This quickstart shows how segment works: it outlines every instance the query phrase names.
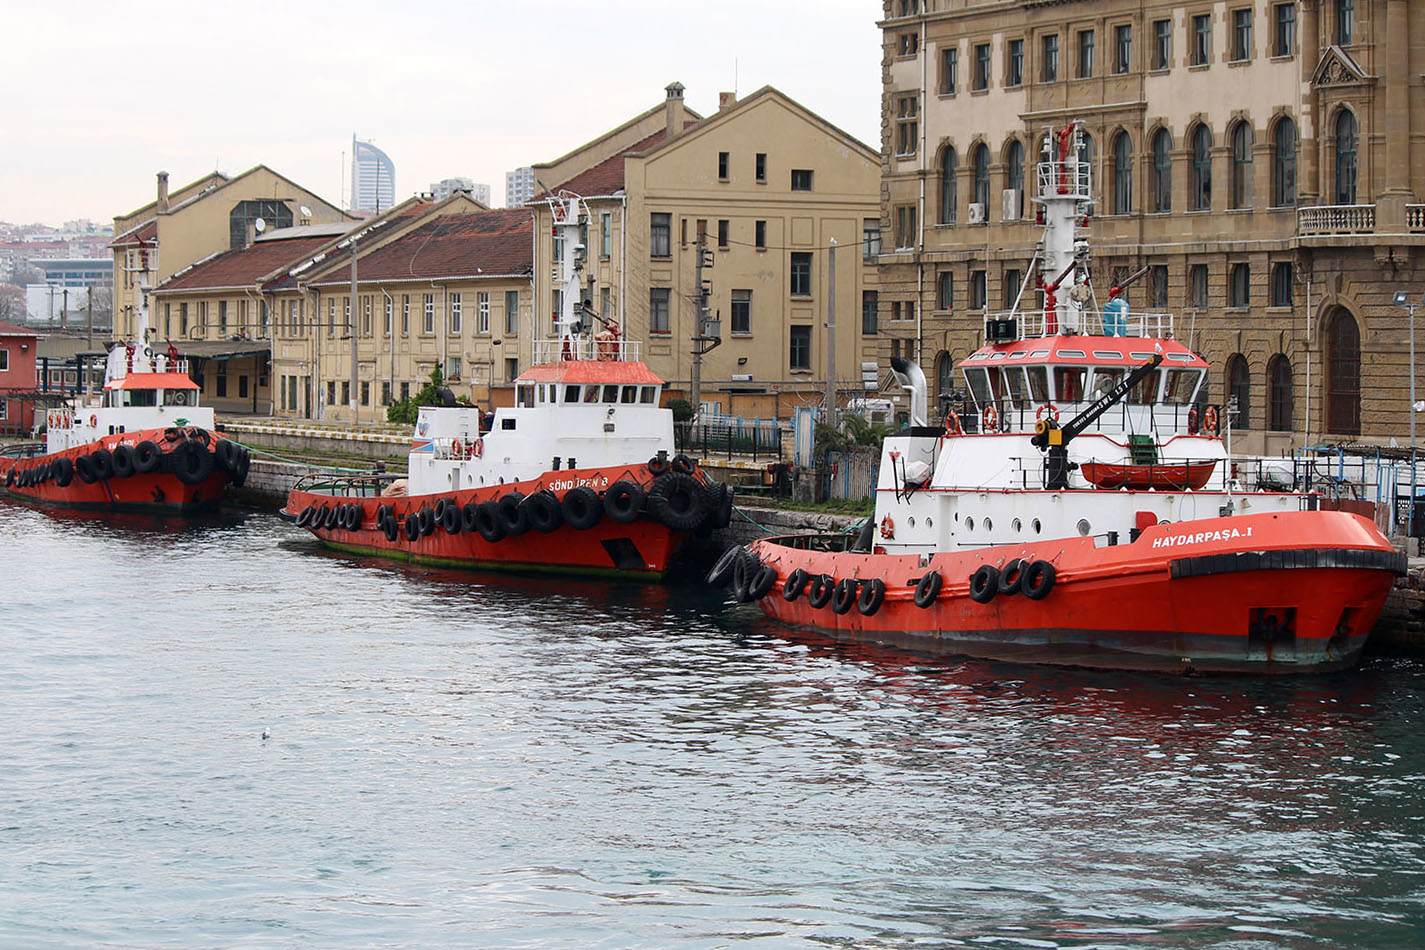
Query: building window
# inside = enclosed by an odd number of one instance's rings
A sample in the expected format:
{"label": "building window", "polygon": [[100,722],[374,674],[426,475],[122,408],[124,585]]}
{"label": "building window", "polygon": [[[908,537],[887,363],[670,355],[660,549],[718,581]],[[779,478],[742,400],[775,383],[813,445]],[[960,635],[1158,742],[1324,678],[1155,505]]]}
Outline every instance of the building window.
{"label": "building window", "polygon": [[1128,24],[1115,26],[1114,73],[1120,75],[1128,73],[1131,67],[1132,33],[1132,26]]}
{"label": "building window", "polygon": [[671,256],[671,213],[652,213],[650,217],[650,256],[666,258]]}
{"label": "building window", "polygon": [[731,291],[731,334],[751,334],[751,308],[752,290],[736,290]]}
{"label": "building window", "polygon": [[1154,37],[1154,42],[1151,68],[1155,70],[1169,69],[1171,58],[1171,48],[1172,26],[1171,20],[1163,19],[1154,21],[1153,25]]}
{"label": "building window", "polygon": [[477,316],[476,333],[487,336],[490,332],[490,296],[488,292],[477,292]]}
{"label": "building window", "polygon": [[1276,4],[1274,9],[1275,15],[1275,23],[1273,55],[1278,56],[1289,56],[1295,54],[1296,42],[1296,6],[1294,2]]}
{"label": "building window", "polygon": [[393,298],[389,297],[385,297],[384,316],[384,332],[387,337],[391,337],[393,330],[393,309],[394,305]]}
{"label": "building window", "polygon": [[897,249],[905,249],[914,247],[917,239],[917,217],[915,205],[903,205],[896,208],[896,242]]}
{"label": "building window", "polygon": [[[1024,41],[1020,39],[1009,40],[1008,47],[1006,77],[1006,86],[1015,87],[1022,85],[1023,81]],[[988,69],[988,62],[985,67]]]}
{"label": "building window", "polygon": [[564,310],[564,294],[563,290],[554,290],[552,296],[552,304],[550,328],[550,333],[554,335],[558,335],[560,331],[559,323]]}
{"label": "building window", "polygon": [[952,271],[946,270],[940,272],[937,278],[937,295],[936,306],[938,310],[947,311],[953,309],[954,286],[954,275]]}
{"label": "building window", "polygon": [[1357,151],[1358,127],[1354,114],[1344,108],[1338,116],[1335,126],[1336,170],[1336,205],[1355,205],[1357,192]]}
{"label": "building window", "polygon": [[362,336],[372,336],[372,323],[371,300],[370,295],[361,297],[362,309]]}
{"label": "building window", "polygon": [[973,310],[984,310],[987,305],[987,282],[985,270],[973,270],[971,274],[969,307]]}
{"label": "building window", "polygon": [[766,153],[756,153],[754,164],[754,176],[756,181],[765,183],[766,179]]}
{"label": "building window", "polygon": [[403,295],[402,300],[402,316],[401,331],[403,336],[409,336],[410,316],[410,295]]}
{"label": "building window", "polygon": [[989,192],[989,151],[987,146],[982,143],[975,148],[973,164],[974,196],[974,201],[982,206],[983,222],[988,222]]}
{"label": "building window", "polygon": [[228,331],[227,301],[218,301],[218,330],[220,336],[226,336]]}
{"label": "building window", "polygon": [[650,314],[649,325],[650,333],[659,334],[670,334],[670,315],[669,311],[670,293],[669,288],[650,288]]}
{"label": "building window", "polygon": [[453,293],[449,295],[449,332],[453,334],[460,334],[462,327],[462,295],[459,293]]}
{"label": "building window", "polygon": [[505,381],[508,383],[514,383],[517,379],[519,374],[518,357],[507,357],[505,360]]}
{"label": "building window", "polygon": [[730,156],[728,152],[721,150],[718,154],[718,178],[724,180],[728,179],[729,175],[729,162]]}
{"label": "building window", "polygon": [[[791,182],[790,187],[792,191],[812,191],[813,174],[812,170],[800,169],[792,169],[791,174]],[[912,117],[914,117],[916,102],[915,97],[909,97]],[[914,145],[912,141],[912,153],[914,150]]]}
{"label": "building window", "polygon": [[1284,117],[1278,121],[1273,138],[1272,203],[1275,207],[1293,206],[1296,202],[1297,133],[1294,123],[1290,118]]}
{"label": "building window", "polygon": [[1253,12],[1249,7],[1233,11],[1233,28],[1232,59],[1239,62],[1249,60],[1252,52],[1252,18]]}
{"label": "building window", "polygon": [[727,249],[729,245],[729,219],[719,219],[717,225],[717,241],[719,249]]}
{"label": "building window", "polygon": [[1211,50],[1211,14],[1202,14],[1194,16],[1192,20],[1193,40],[1191,64],[1195,66],[1206,65],[1210,62]]}
{"label": "building window", "polygon": [[1132,139],[1126,131],[1122,131],[1115,137],[1112,150],[1114,159],[1113,214],[1127,214],[1132,212]]}
{"label": "building window", "polygon": [[601,257],[606,259],[611,256],[612,227],[612,217],[611,213],[606,212],[601,214],[600,223],[600,230],[601,246],[600,251]]}
{"label": "building window", "polygon": [[360,404],[363,406],[370,406],[370,381],[361,381],[360,386]]}
{"label": "building window", "polygon": [[[329,338],[335,334],[336,319],[335,314],[335,298],[328,298],[328,312],[327,331]],[[206,314],[204,311],[202,315],[205,319],[201,322],[205,322]],[[200,303],[200,308],[205,307],[205,304]]]}
{"label": "building window", "polygon": [[1245,263],[1233,264],[1230,270],[1229,307],[1244,308],[1250,305],[1250,266]]}
{"label": "building window", "polygon": [[1252,178],[1254,134],[1248,121],[1239,121],[1234,127],[1232,133],[1232,172],[1230,186],[1231,207],[1240,209],[1250,207],[1252,203]]}
{"label": "building window", "polygon": [[1353,41],[1355,0],[1336,0],[1336,27],[1337,43],[1342,46],[1350,45]]}
{"label": "building window", "polygon": [[1210,130],[1203,124],[1199,124],[1192,135],[1192,157],[1189,198],[1189,210],[1199,211],[1211,209],[1211,160],[1212,138]]}
{"label": "building window", "polygon": [[327,383],[327,405],[336,405],[336,382],[330,379]]}
{"label": "building window", "polygon": [[881,247],[881,232],[879,219],[863,219],[863,261],[875,263],[880,253]]}
{"label": "building window", "polygon": [[939,90],[942,95],[955,95],[957,88],[958,48],[949,48],[941,50],[940,66],[941,68]]}
{"label": "building window", "polygon": [[180,337],[187,338],[189,326],[188,307],[187,302],[180,302],[179,307],[179,333]]}
{"label": "building window", "polygon": [[1169,284],[1167,266],[1158,264],[1151,266],[1149,273],[1148,287],[1149,305],[1157,307],[1166,307],[1168,300]]}
{"label": "building window", "polygon": [[600,288],[600,315],[607,319],[612,316],[612,306],[611,301],[612,297],[611,288],[606,286]]}
{"label": "building window", "polygon": [[381,404],[387,406],[391,405],[393,401],[392,396],[392,381],[386,380],[381,383]]}
{"label": "building window", "polygon": [[1293,303],[1293,264],[1289,261],[1280,261],[1272,264],[1270,292],[1270,307],[1291,307]]}
{"label": "building window", "polygon": [[792,296],[810,296],[812,292],[812,254],[808,252],[792,252],[790,256],[790,292]]}
{"label": "building window", "polygon": [[1094,60],[1095,30],[1081,30],[1078,34],[1078,78],[1091,78],[1094,71]]}
{"label": "building window", "polygon": [[911,32],[899,34],[898,41],[899,55],[903,57],[915,56],[918,52],[919,44],[919,38],[917,33]]}
{"label": "building window", "polygon": [[1002,304],[1005,310],[1011,310],[1018,299],[1023,279],[1022,272],[1016,268],[1004,270],[1002,281]]}
{"label": "building window", "polygon": [[1293,383],[1290,361],[1282,354],[1275,354],[1268,363],[1267,376],[1269,395],[1269,428],[1273,431],[1291,431],[1293,427],[1292,408],[1292,393]]}
{"label": "building window", "polygon": [[878,292],[873,290],[864,290],[862,294],[862,335],[874,335],[878,333]]}
{"label": "building window", "polygon": [[767,245],[766,242],[766,220],[756,220],[754,227],[754,241],[756,249],[765,249]]}
{"label": "building window", "polygon": [[[897,156],[913,156],[917,150],[918,130],[918,97],[914,95],[897,97]],[[810,172],[806,172],[807,177],[807,188],[797,189],[797,171],[793,171],[793,190],[810,190]]]}
{"label": "building window", "polygon": [[793,370],[809,370],[811,366],[811,325],[791,325],[789,329],[789,368]]}
{"label": "building window", "polygon": [[1251,429],[1249,413],[1250,403],[1250,371],[1245,357],[1239,353],[1229,357],[1226,369],[1228,384],[1227,398],[1229,405],[1235,405],[1236,413],[1232,421],[1234,428]]}
{"label": "building window", "polygon": [[1047,82],[1056,82],[1058,77],[1059,39],[1058,34],[1051,34],[1043,37],[1042,42],[1043,53],[1042,66],[1042,81]]}
{"label": "building window", "polygon": [[1208,285],[1209,273],[1207,265],[1201,264],[1194,264],[1189,267],[1188,278],[1189,291],[1188,296],[1188,303],[1191,308],[1204,308],[1208,306]]}
{"label": "building window", "polygon": [[953,225],[956,221],[957,195],[957,156],[953,147],[946,146],[942,153],[939,170],[940,188],[939,219],[940,223]]}
{"label": "building window", "polygon": [[1023,214],[1022,205],[1024,185],[1024,174],[1023,145],[1016,139],[1011,142],[1007,151],[1005,177],[1007,190],[1010,194],[1002,211],[1006,220],[1019,220]]}
{"label": "building window", "polygon": [[9,365],[9,349],[0,349],[0,372],[8,372],[10,368]]}
{"label": "building window", "polygon": [[434,294],[423,294],[423,332],[431,335],[434,331]]}
{"label": "building window", "polygon": [[518,336],[519,304],[519,296],[518,291],[506,291],[505,296],[505,324],[504,331],[506,335]]}
{"label": "building window", "polygon": [[990,65],[990,43],[975,44],[974,51],[974,70],[972,80],[972,90],[978,91],[987,89],[989,85]]}

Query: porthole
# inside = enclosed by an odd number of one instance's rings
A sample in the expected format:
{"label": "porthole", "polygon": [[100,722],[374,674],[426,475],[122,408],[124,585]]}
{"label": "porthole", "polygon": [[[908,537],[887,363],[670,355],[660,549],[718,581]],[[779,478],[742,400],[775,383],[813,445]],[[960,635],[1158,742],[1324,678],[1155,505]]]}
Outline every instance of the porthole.
{"label": "porthole", "polygon": [[1033,532],[1037,535],[1041,533],[1042,527],[1040,520],[1036,518],[1031,522],[1032,526]]}
{"label": "porthole", "polygon": [[992,530],[992,523],[991,519],[987,517],[983,521],[983,529],[987,532]]}
{"label": "porthole", "polygon": [[965,525],[967,530],[974,530],[974,520],[971,516],[965,519]]}
{"label": "porthole", "polygon": [[909,516],[907,519],[907,526],[913,528],[915,525],[915,520],[914,516]]}
{"label": "porthole", "polygon": [[1013,531],[1016,533],[1021,533],[1023,526],[1021,520],[1017,518],[1014,518],[1011,523]]}
{"label": "porthole", "polygon": [[925,520],[925,525],[928,529],[933,527],[933,520],[928,517]]}
{"label": "porthole", "polygon": [[1079,519],[1076,526],[1079,536],[1088,536],[1091,530],[1091,524],[1085,519]]}

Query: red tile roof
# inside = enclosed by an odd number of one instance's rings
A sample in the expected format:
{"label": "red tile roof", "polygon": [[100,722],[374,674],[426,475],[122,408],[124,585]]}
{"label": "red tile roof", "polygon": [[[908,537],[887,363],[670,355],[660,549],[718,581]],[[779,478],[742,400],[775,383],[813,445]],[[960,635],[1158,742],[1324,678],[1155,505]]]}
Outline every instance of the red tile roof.
{"label": "red tile roof", "polygon": [[157,219],[150,219],[117,237],[109,244],[110,248],[148,243],[153,243],[157,237]]}
{"label": "red tile roof", "polygon": [[[516,208],[438,216],[386,245],[360,258],[358,268],[359,280],[384,281],[526,274],[532,265],[532,215],[528,209]],[[344,279],[334,274],[327,280],[320,280],[313,283],[339,283]]]}
{"label": "red tile roof", "polygon": [[612,195],[625,186],[625,158],[628,154],[644,151],[662,142],[667,131],[659,131],[574,177],[556,188],[556,192],[563,190],[585,197]]}
{"label": "red tile roof", "polygon": [[37,332],[24,327],[4,322],[0,322],[0,336],[19,336],[36,337],[39,335]]}
{"label": "red tile roof", "polygon": [[179,290],[196,290],[241,287],[254,287],[260,278],[297,263],[321,246],[331,243],[333,239],[330,235],[313,237],[263,241],[241,249],[228,251],[176,275],[159,285],[156,291],[160,293]]}

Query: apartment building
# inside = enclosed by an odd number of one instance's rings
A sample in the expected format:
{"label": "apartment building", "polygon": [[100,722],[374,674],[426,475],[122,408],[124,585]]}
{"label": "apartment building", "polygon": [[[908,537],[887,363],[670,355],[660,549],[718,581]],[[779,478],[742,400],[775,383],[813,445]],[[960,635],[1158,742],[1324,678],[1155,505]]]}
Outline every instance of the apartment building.
{"label": "apartment building", "polygon": [[[1025,282],[1038,236],[1030,194],[1046,128],[1081,121],[1098,203],[1090,225],[1095,283],[1102,296],[1115,277],[1150,268],[1128,297],[1134,308],[1175,311],[1177,333],[1212,362],[1210,401],[1235,407],[1234,450],[1272,453],[1315,442],[1384,442],[1408,429],[1410,314],[1391,302],[1398,290],[1419,302],[1425,283],[1421,246],[1425,241],[1425,163],[1416,162],[1425,68],[1425,13],[1404,0],[1070,0],[1054,3],[1007,3],[1000,0],[891,0],[884,5],[883,34],[881,321],[894,346],[917,355],[942,398],[958,387],[949,367],[981,343],[985,313],[1009,308]],[[1024,307],[1041,306],[1031,279]]]}

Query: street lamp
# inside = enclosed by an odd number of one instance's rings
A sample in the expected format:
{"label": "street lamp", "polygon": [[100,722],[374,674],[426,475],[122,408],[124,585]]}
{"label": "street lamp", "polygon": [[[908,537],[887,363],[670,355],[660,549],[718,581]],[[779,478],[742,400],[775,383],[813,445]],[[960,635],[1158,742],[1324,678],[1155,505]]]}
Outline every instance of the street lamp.
{"label": "street lamp", "polygon": [[[1408,293],[1400,290],[1393,296],[1394,305],[1409,312],[1410,430],[1411,464],[1411,491],[1409,507],[1407,515],[1407,534],[1413,537],[1413,514],[1416,501],[1416,449],[1415,416],[1422,408],[1416,397],[1415,379],[1414,312],[1416,304],[1410,301]],[[1422,305],[1425,305],[1425,298],[1422,298]]]}

